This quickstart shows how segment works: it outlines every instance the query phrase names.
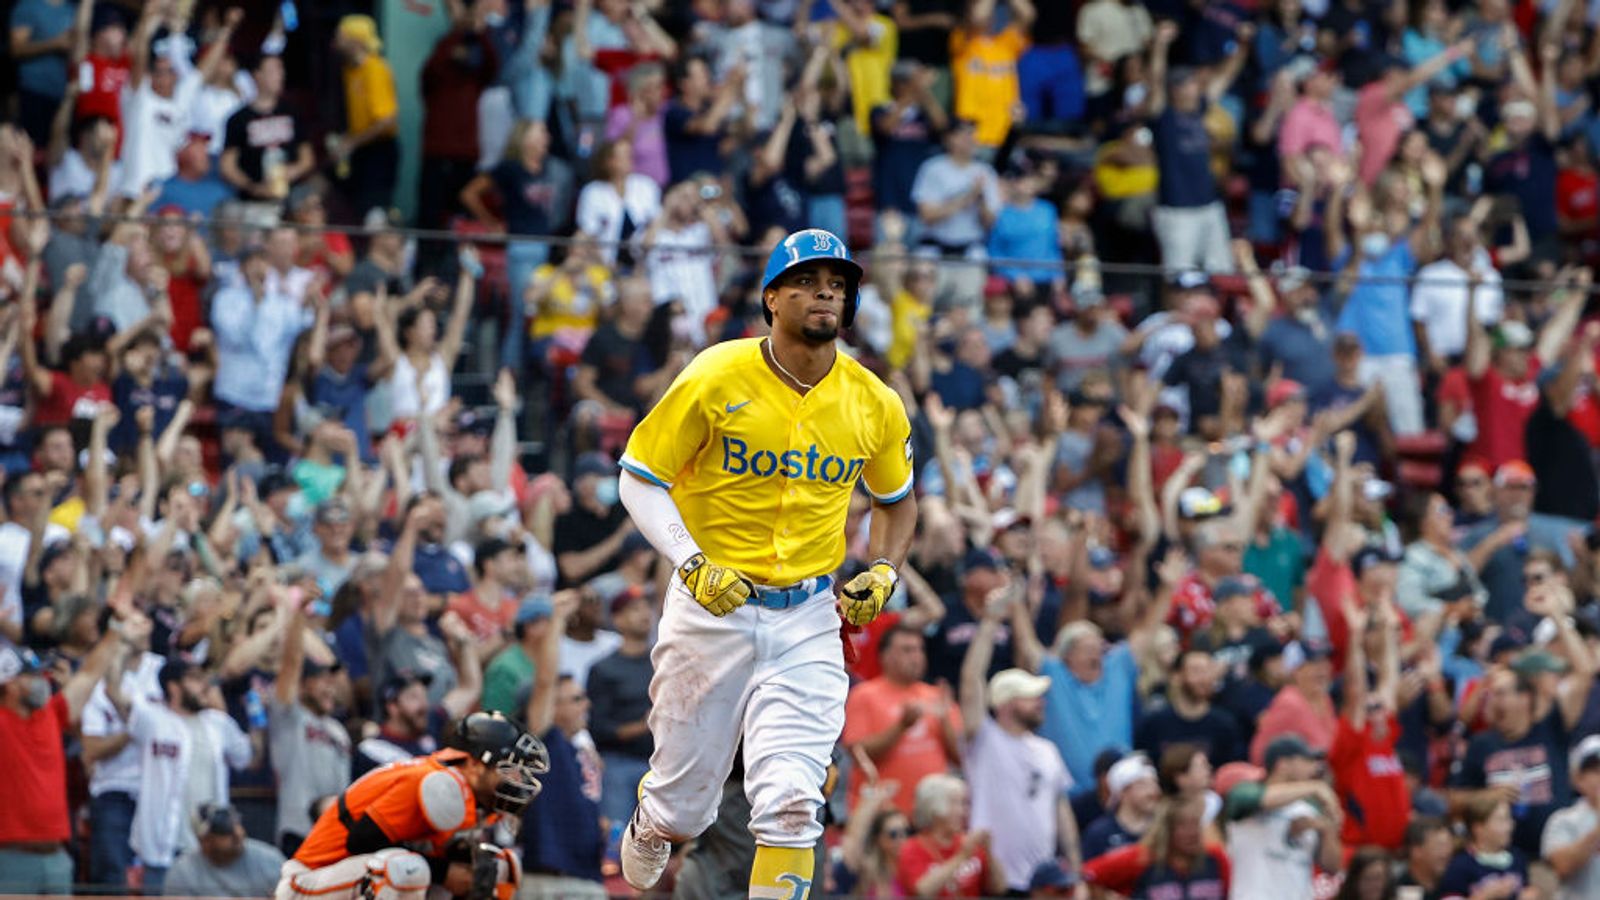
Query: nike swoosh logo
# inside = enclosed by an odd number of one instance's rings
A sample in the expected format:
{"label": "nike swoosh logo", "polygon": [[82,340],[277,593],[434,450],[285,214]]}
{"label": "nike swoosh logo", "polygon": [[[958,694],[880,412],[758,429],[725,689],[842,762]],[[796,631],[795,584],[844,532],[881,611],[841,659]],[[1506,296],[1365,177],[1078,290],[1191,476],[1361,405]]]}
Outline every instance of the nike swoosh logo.
{"label": "nike swoosh logo", "polygon": [[737,404],[729,403],[725,404],[725,411],[728,413],[733,413],[737,411],[753,401],[747,400]]}

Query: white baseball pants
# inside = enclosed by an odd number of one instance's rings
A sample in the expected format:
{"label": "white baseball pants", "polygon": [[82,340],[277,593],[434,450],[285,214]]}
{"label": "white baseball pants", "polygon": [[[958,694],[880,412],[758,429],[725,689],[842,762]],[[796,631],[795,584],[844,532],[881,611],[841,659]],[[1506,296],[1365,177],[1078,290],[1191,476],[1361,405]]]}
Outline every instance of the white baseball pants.
{"label": "white baseball pants", "polygon": [[315,870],[292,858],[284,863],[273,900],[358,900],[369,878],[379,900],[423,900],[430,897],[446,896],[441,888],[433,891],[427,861],[418,854],[399,848],[389,848],[376,853],[353,856]]}
{"label": "white baseball pants", "polygon": [[721,618],[715,617],[696,602],[675,575],[670,584],[652,662],[650,729],[656,743],[641,802],[642,815],[658,832],[675,837],[696,837],[714,821],[722,790],[742,738],[746,793],[753,809],[750,829],[761,846],[812,848],[823,831],[818,816],[826,770],[843,726],[848,683],[831,590],[823,591],[797,607],[773,611],[749,604]]}

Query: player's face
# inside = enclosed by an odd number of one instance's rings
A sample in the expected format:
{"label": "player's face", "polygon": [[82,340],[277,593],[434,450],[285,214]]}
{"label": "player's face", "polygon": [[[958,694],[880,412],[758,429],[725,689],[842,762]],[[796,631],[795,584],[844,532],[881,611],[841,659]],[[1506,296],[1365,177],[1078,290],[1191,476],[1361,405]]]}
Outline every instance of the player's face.
{"label": "player's face", "polygon": [[769,301],[773,311],[774,329],[782,329],[791,335],[815,344],[830,342],[837,337],[849,282],[846,271],[825,261],[803,264],[790,271],[774,287]]}

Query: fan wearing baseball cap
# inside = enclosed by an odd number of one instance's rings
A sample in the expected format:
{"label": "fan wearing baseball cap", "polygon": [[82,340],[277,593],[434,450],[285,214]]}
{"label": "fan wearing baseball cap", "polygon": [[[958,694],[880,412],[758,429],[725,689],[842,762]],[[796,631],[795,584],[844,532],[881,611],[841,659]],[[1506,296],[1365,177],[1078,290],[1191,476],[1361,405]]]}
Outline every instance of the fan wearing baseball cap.
{"label": "fan wearing baseball cap", "polygon": [[1082,848],[1085,861],[1092,860],[1110,851],[1135,843],[1149,831],[1161,799],[1161,789],[1157,770],[1143,753],[1135,752],[1124,757],[1111,766],[1106,778],[1110,810],[1090,824],[1083,834]]}
{"label": "fan wearing baseball cap", "polygon": [[1537,675],[1512,669],[1496,671],[1487,677],[1487,706],[1493,724],[1472,738],[1451,775],[1452,806],[1482,798],[1510,801],[1516,822],[1513,843],[1520,851],[1531,856],[1539,853],[1544,824],[1557,808],[1570,802],[1572,790],[1567,746],[1580,722],[1594,681],[1595,663],[1570,617],[1574,599],[1569,588],[1547,584],[1530,587],[1523,602],[1530,613],[1555,620],[1558,639],[1568,651],[1570,669],[1552,701],[1542,698]]}
{"label": "fan wearing baseball cap", "polygon": [[73,731],[95,685],[104,677],[125,638],[131,643],[148,637],[150,622],[141,615],[124,626],[108,628],[77,671],[54,695],[36,657],[28,650],[0,640],[0,771],[5,772],[5,801],[0,804],[0,894],[70,894],[74,864],[64,845],[73,836],[67,803],[64,737]]}
{"label": "fan wearing baseball cap", "polygon": [[1005,873],[1010,890],[1026,892],[1032,872],[1041,864],[1056,859],[1064,860],[1071,871],[1080,871],[1082,862],[1078,831],[1068,795],[1073,783],[1056,745],[1036,733],[1045,718],[1045,699],[1052,679],[1017,668],[1004,669],[985,681],[1000,625],[1021,599],[1007,583],[986,596],[983,615],[962,664],[960,690],[965,759],[972,800],[971,828],[992,833],[991,852]]}
{"label": "fan wearing baseball cap", "polygon": [[[1342,868],[1343,846],[1339,836],[1340,808],[1338,798],[1321,777],[1322,755],[1297,734],[1285,733],[1272,740],[1265,749],[1262,780],[1230,781],[1223,814],[1227,822],[1227,850],[1232,863],[1234,896],[1308,900],[1313,897],[1313,866],[1329,872]],[[1224,782],[1224,772],[1218,772],[1218,782]]]}
{"label": "fan wearing baseball cap", "polygon": [[1535,549],[1549,550],[1557,555],[1563,568],[1571,570],[1577,562],[1568,537],[1577,526],[1572,521],[1535,512],[1533,507],[1538,481],[1535,472],[1524,460],[1514,459],[1498,465],[1493,474],[1492,499],[1494,514],[1468,531],[1459,543],[1477,565],[1479,576],[1489,595],[1483,614],[1490,620],[1504,622],[1520,607],[1524,590],[1523,565],[1528,552]]}
{"label": "fan wearing baseball cap", "polygon": [[1542,857],[1554,868],[1562,883],[1562,898],[1600,897],[1600,734],[1591,734],[1576,743],[1569,756],[1569,767],[1573,786],[1579,797],[1573,804],[1554,813],[1546,823],[1541,840]]}

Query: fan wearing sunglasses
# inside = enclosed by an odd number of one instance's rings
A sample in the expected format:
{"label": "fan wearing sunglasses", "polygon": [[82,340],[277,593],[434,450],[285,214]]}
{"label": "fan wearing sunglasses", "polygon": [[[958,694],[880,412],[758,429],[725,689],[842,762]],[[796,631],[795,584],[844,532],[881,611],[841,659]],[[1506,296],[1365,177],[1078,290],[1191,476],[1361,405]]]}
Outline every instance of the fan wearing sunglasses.
{"label": "fan wearing sunglasses", "polygon": [[835,882],[839,893],[855,897],[888,898],[901,896],[896,878],[896,868],[901,849],[909,833],[909,819],[893,804],[899,788],[895,780],[879,780],[870,759],[863,750],[855,754],[857,763],[869,777],[859,792],[857,805],[850,815],[842,843],[842,857],[835,871]]}

